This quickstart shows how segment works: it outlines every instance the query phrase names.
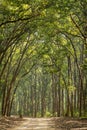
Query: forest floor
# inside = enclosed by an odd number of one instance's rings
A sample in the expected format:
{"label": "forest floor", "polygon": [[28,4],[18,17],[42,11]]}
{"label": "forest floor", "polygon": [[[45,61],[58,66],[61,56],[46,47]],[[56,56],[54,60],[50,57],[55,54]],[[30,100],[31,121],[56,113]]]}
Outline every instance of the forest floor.
{"label": "forest floor", "polygon": [[54,118],[56,117],[48,118],[21,118],[23,119],[16,117],[1,117],[0,120],[0,130],[87,130],[87,119],[82,119],[72,118],[60,117]]}

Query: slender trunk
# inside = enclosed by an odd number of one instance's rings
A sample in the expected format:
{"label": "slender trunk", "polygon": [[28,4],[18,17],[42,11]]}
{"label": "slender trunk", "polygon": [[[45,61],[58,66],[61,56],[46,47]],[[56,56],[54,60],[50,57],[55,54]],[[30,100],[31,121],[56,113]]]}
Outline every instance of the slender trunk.
{"label": "slender trunk", "polygon": [[55,93],[54,88],[54,74],[52,72],[52,99],[53,97],[52,102],[53,103],[52,106],[53,107],[52,109],[53,113],[52,111],[53,116],[55,116],[55,95],[54,91]]}
{"label": "slender trunk", "polygon": [[34,117],[38,116],[37,115],[37,96],[36,92],[37,86],[36,88],[37,84],[37,78],[36,71],[36,67],[35,69],[35,83],[34,92],[35,100],[34,98],[35,102],[35,108]]}
{"label": "slender trunk", "polygon": [[57,112],[57,116],[60,117],[61,110],[60,107],[61,102],[60,93],[60,72],[58,75],[58,94],[57,92],[58,96],[57,98],[58,98],[57,102],[58,100],[57,104],[58,104]]}
{"label": "slender trunk", "polygon": [[61,115],[64,116],[64,91],[65,90],[61,89]]}

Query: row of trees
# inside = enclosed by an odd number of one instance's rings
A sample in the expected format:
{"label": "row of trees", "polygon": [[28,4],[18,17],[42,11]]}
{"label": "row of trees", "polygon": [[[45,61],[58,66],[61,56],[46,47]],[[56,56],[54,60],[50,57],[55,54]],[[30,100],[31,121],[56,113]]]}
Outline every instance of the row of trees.
{"label": "row of trees", "polygon": [[0,2],[1,5],[0,10],[1,14],[0,15],[0,109],[3,116],[5,115],[10,116],[11,112],[16,115],[18,111],[22,111],[24,115],[27,115],[35,117],[38,116],[46,116],[44,115],[53,116],[79,116],[86,115],[87,109],[87,12],[87,5],[86,7],[87,1],[85,0],[81,1],[81,0],[77,1],[71,0],[67,1],[55,0],[54,1],[48,0],[41,0],[29,1],[25,0],[21,1],[17,0],[5,0]]}

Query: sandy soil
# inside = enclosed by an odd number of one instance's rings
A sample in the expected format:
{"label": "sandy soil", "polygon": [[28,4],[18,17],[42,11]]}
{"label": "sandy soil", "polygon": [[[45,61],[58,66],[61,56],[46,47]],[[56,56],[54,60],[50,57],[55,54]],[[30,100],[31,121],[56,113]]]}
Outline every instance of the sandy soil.
{"label": "sandy soil", "polygon": [[55,117],[49,118],[23,118],[23,119],[16,117],[1,117],[0,120],[0,130],[87,130],[87,119],[83,119],[67,118],[61,117],[53,118]]}

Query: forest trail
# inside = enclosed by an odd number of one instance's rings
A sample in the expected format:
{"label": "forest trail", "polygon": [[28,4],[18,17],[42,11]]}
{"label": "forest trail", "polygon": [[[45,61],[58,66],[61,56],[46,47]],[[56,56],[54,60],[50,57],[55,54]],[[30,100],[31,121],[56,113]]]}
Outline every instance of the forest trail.
{"label": "forest trail", "polygon": [[9,130],[87,130],[87,120],[82,120],[70,118],[62,118],[58,117],[60,118],[25,118],[24,121],[21,122],[19,126],[17,126],[14,128],[6,129]]}
{"label": "forest trail", "polygon": [[[11,130],[56,130],[55,127],[55,121],[54,123],[53,119],[49,118],[26,118],[25,122],[24,120],[23,123],[19,124],[21,125]],[[10,130],[12,129],[7,129]]]}

